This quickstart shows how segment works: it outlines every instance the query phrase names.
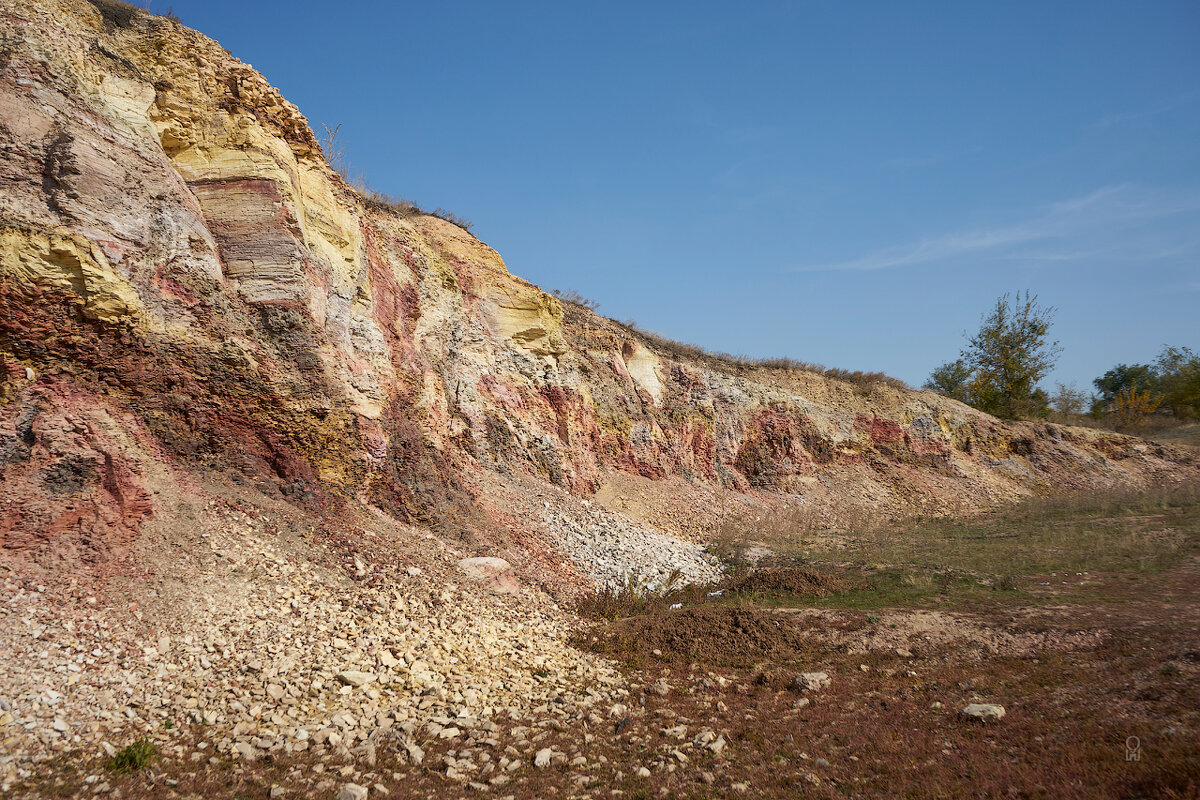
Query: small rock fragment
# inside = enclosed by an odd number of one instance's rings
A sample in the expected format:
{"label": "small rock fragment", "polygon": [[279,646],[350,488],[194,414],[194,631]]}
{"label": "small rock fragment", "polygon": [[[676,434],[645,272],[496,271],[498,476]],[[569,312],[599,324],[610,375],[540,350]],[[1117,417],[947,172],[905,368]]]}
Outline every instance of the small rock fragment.
{"label": "small rock fragment", "polygon": [[824,672],[811,672],[807,673],[800,673],[793,678],[793,688],[799,691],[816,691],[828,687],[831,683],[830,676]]}
{"label": "small rock fragment", "polygon": [[358,671],[343,671],[336,674],[337,680],[344,684],[355,687],[360,687],[369,681],[374,677],[369,673]]}
{"label": "small rock fragment", "polygon": [[1003,706],[996,704],[984,704],[972,703],[965,707],[960,713],[963,717],[979,720],[983,722],[998,721],[1004,717],[1006,712]]}
{"label": "small rock fragment", "polygon": [[368,788],[351,783],[347,783],[340,788],[338,795],[338,800],[367,800],[368,792]]}

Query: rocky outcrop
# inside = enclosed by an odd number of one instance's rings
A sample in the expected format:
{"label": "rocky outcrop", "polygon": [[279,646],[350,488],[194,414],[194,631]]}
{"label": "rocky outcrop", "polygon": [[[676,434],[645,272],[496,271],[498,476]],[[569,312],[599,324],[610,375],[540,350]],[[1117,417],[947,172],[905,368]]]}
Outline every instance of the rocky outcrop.
{"label": "rocky outcrop", "polygon": [[254,70],[196,31],[106,0],[24,0],[0,8],[0,352],[6,375],[0,387],[5,548],[40,547],[69,529],[73,548],[107,535],[130,537],[154,506],[122,439],[136,440],[146,457],[182,470],[216,470],[321,512],[359,503],[406,521],[436,524],[452,517],[469,526],[489,500],[479,492],[480,473],[527,474],[587,496],[617,472],[658,479],[673,475],[724,490],[806,496],[813,503],[853,503],[892,513],[939,513],[1062,488],[1146,483],[1197,475],[1195,459],[1126,437],[1042,424],[1005,424],[948,399],[880,384],[863,387],[806,372],[750,367],[680,354],[582,307],[562,302],[508,272],[499,255],[460,227],[435,217],[366,203],[328,166],[304,117]]}

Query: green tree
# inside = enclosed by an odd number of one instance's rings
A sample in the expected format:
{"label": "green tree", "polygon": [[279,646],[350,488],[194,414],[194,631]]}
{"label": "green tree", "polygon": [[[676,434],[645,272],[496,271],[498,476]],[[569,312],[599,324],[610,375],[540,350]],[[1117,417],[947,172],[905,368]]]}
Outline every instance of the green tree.
{"label": "green tree", "polygon": [[1185,347],[1169,347],[1165,347],[1156,362],[1158,389],[1162,396],[1164,405],[1180,420],[1200,415],[1200,355]]}
{"label": "green tree", "polygon": [[1046,416],[1051,398],[1037,385],[1053,366],[1061,349],[1057,342],[1049,342],[1047,338],[1056,308],[1040,306],[1036,296],[1027,291],[1013,296],[1006,294],[997,300],[994,308],[983,316],[979,331],[972,336],[956,361],[944,364],[934,370],[924,388],[962,400],[988,413],[1007,418]]}
{"label": "green tree", "polygon": [[1105,403],[1112,403],[1118,395],[1130,388],[1153,391],[1158,389],[1158,376],[1154,366],[1146,364],[1119,364],[1100,377],[1093,380],[1093,384]]}
{"label": "green tree", "polygon": [[954,361],[943,364],[934,369],[922,388],[965,403],[970,403],[970,383],[972,376],[972,371],[961,358]]}

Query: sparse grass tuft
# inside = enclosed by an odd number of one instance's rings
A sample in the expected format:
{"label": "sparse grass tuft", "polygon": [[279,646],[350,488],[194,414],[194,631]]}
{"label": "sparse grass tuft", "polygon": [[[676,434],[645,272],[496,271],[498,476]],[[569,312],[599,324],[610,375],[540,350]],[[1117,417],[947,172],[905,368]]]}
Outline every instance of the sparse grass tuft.
{"label": "sparse grass tuft", "polygon": [[108,761],[106,766],[110,771],[118,773],[132,773],[147,768],[157,753],[156,749],[147,739],[143,738],[122,749]]}
{"label": "sparse grass tuft", "polygon": [[614,620],[640,613],[648,604],[649,598],[645,589],[631,572],[623,584],[602,586],[593,593],[583,595],[576,601],[576,610],[579,615],[587,619],[598,620]]}
{"label": "sparse grass tuft", "polygon": [[652,588],[642,579],[631,573],[626,575],[624,582],[618,585],[608,585],[578,598],[575,605],[576,612],[585,619],[612,621],[650,612],[666,610],[673,604],[680,603],[689,606],[700,605],[706,598],[706,592],[712,587],[700,584],[684,584],[682,571],[677,568],[670,572],[660,586]]}
{"label": "sparse grass tuft", "polygon": [[993,585],[996,590],[1001,591],[1015,591],[1018,587],[1017,578],[1010,574],[1006,574],[997,578]]}

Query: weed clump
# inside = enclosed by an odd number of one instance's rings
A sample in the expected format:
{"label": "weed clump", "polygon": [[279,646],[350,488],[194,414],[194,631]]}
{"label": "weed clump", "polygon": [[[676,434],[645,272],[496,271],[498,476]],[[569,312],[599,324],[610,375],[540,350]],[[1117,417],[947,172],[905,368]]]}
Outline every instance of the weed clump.
{"label": "weed clump", "polygon": [[621,584],[602,586],[593,593],[585,594],[576,601],[576,611],[582,618],[611,621],[637,615],[655,608],[665,607],[685,598],[694,602],[702,587],[682,587],[682,571],[676,567],[659,587],[655,587],[632,573],[627,574]]}
{"label": "weed clump", "polygon": [[1015,591],[1018,587],[1017,578],[1010,574],[1006,574],[997,578],[994,584],[994,588],[999,591]]}
{"label": "weed clump", "polygon": [[156,748],[146,738],[142,738],[127,746],[118,752],[105,764],[109,770],[116,773],[131,773],[140,771],[148,767],[157,752]]}

